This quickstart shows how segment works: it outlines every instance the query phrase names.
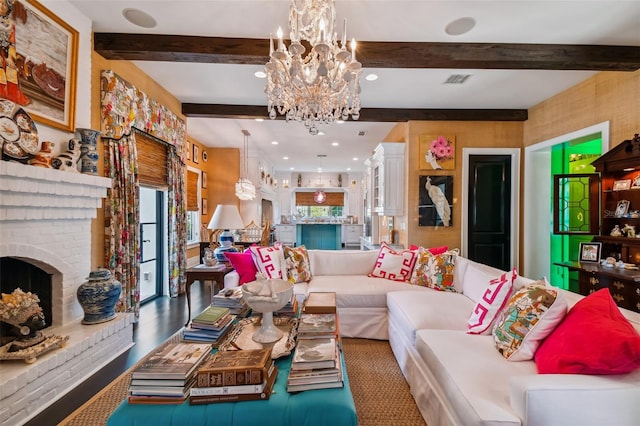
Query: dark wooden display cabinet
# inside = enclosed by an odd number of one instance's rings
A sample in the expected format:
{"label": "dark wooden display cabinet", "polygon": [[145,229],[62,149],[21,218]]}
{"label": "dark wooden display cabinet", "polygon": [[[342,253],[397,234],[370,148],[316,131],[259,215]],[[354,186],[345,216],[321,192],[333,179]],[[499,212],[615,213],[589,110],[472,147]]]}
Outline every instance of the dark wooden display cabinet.
{"label": "dark wooden display cabinet", "polygon": [[[599,236],[594,237],[594,241],[602,242],[602,257],[610,256],[627,263],[640,264],[640,239],[632,234],[640,235],[640,137],[637,133],[633,139],[624,141],[597,159],[592,164],[601,175],[601,227]],[[625,232],[626,225],[632,227],[635,232]],[[614,229],[620,229],[622,234],[612,235]]]}

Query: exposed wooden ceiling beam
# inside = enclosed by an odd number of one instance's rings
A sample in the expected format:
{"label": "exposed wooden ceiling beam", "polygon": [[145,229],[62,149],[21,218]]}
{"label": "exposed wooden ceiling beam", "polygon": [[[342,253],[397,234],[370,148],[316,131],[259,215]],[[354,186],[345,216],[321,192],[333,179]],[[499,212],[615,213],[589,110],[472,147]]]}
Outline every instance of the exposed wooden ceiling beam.
{"label": "exposed wooden ceiling beam", "polygon": [[[528,117],[527,110],[519,109],[395,109],[373,108],[362,108],[360,121],[367,122],[396,122],[419,121],[525,121]],[[182,103],[182,113],[188,117],[229,118],[246,119],[267,118],[267,106],[210,104]],[[284,119],[283,116],[278,115],[277,119]]]}
{"label": "exposed wooden ceiling beam", "polygon": [[[478,43],[386,42],[359,41],[357,57],[365,68],[439,68],[462,69],[535,69],[558,70],[624,71],[634,71],[640,68],[640,46],[630,46],[538,44]],[[193,36],[115,33],[94,33],[94,49],[106,59],[123,60],[187,62],[260,65],[268,62],[269,39],[226,38]]]}

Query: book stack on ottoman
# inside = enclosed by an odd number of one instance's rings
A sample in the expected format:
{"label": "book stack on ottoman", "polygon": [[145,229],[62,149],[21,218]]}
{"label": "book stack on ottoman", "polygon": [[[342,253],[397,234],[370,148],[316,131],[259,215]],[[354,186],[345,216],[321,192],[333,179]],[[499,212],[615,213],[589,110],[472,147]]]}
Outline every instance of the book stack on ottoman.
{"label": "book stack on ottoman", "polygon": [[249,349],[251,350],[219,351],[198,369],[194,385],[190,390],[189,402],[193,405],[221,402],[230,402],[269,399],[276,379],[278,369],[271,357],[271,349]]}
{"label": "book stack on ottoman", "polygon": [[128,391],[129,393],[128,400],[129,404],[181,404],[188,398],[189,391],[194,384],[196,372],[200,366],[210,355],[211,345],[202,343],[172,342],[160,346],[134,369]]}
{"label": "book stack on ottoman", "polygon": [[294,392],[315,389],[335,388],[344,386],[342,369],[339,354],[340,348],[335,293],[310,293],[303,307],[298,326],[298,339],[287,381],[287,391]]}
{"label": "book stack on ottoman", "polygon": [[243,299],[241,286],[233,289],[229,288],[223,289],[213,296],[211,305],[217,307],[224,307],[229,308],[231,314],[235,315],[239,318],[245,318],[250,314],[251,310]]}
{"label": "book stack on ottoman", "polygon": [[216,346],[226,335],[232,327],[235,316],[230,314],[230,309],[226,307],[209,306],[194,318],[189,325],[183,329],[183,340],[190,342],[207,342]]}

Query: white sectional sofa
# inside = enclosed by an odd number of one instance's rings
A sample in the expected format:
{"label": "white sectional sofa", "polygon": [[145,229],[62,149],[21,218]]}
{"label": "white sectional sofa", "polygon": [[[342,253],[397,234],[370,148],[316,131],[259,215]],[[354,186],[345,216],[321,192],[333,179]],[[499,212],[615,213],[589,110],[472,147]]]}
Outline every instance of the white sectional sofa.
{"label": "white sectional sofa", "polygon": [[[467,334],[469,316],[487,285],[486,277],[504,272],[458,256],[454,271],[454,286],[458,292],[447,292],[401,282],[367,276],[377,258],[378,251],[355,251],[308,250],[312,279],[307,283],[296,283],[293,290],[302,299],[310,292],[336,292],[342,336],[389,340],[391,347],[421,413],[429,426],[446,425],[525,425],[532,426],[605,425],[628,426],[640,424],[640,368],[627,375],[538,374],[535,361],[508,361],[497,350],[491,335]],[[636,330],[640,331],[640,314],[620,309]],[[573,306],[582,296],[559,289],[569,306]],[[235,287],[239,277],[232,272],[225,277],[225,287]],[[533,281],[519,276],[514,285],[515,290]]]}

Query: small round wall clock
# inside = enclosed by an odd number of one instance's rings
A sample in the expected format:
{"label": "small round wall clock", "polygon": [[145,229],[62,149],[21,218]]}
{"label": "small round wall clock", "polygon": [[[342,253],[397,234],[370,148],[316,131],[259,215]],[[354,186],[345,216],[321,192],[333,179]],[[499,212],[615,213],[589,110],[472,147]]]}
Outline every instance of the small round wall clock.
{"label": "small round wall clock", "polygon": [[202,159],[205,163],[208,159],[208,155],[207,152],[203,150],[202,153]]}

